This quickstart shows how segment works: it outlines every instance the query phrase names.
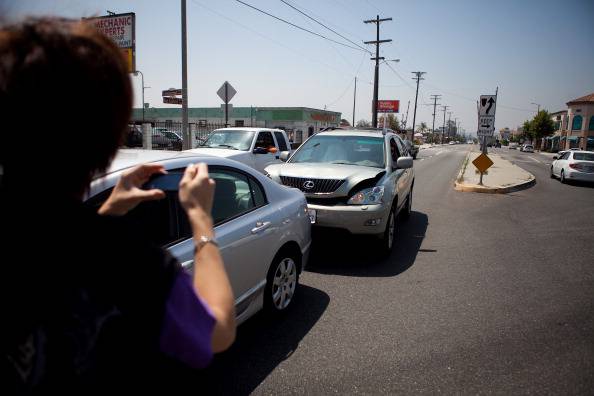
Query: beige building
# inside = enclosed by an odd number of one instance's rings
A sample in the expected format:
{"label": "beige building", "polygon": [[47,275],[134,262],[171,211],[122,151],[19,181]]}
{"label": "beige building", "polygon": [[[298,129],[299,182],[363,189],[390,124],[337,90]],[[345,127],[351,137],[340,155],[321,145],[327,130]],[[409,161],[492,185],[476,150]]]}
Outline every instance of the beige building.
{"label": "beige building", "polygon": [[560,147],[565,149],[576,148],[580,148],[584,150],[594,150],[594,93],[590,94],[567,102],[568,109],[566,117],[562,117],[562,129],[560,133]]}

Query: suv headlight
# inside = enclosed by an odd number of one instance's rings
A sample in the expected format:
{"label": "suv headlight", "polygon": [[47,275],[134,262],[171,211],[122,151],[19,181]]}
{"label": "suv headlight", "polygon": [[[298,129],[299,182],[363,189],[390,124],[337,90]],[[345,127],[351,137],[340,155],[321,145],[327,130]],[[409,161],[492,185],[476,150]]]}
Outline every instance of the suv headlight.
{"label": "suv headlight", "polygon": [[382,199],[385,190],[384,186],[378,186],[369,188],[359,191],[348,200],[347,204],[354,205],[364,205],[379,204],[383,202]]}

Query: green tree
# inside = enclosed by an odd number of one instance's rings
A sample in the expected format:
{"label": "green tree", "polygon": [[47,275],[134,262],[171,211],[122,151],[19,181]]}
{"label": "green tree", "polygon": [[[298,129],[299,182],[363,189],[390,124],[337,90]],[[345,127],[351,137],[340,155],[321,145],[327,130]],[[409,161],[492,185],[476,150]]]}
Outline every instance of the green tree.
{"label": "green tree", "polygon": [[388,128],[389,128],[395,131],[400,132],[401,128],[400,126],[400,122],[394,114],[388,114],[387,119]]}
{"label": "green tree", "polygon": [[530,122],[530,129],[529,134],[533,140],[534,144],[536,144],[537,140],[549,135],[555,131],[555,126],[553,121],[549,113],[545,110],[541,110]]}
{"label": "green tree", "polygon": [[370,127],[371,125],[372,124],[368,121],[364,119],[362,119],[357,122],[356,127]]}
{"label": "green tree", "polygon": [[427,124],[425,122],[421,122],[419,126],[417,128],[417,132],[423,133],[427,131],[428,129]]}
{"label": "green tree", "polygon": [[530,136],[531,130],[531,121],[527,120],[523,123],[522,130],[522,137],[525,137]]}

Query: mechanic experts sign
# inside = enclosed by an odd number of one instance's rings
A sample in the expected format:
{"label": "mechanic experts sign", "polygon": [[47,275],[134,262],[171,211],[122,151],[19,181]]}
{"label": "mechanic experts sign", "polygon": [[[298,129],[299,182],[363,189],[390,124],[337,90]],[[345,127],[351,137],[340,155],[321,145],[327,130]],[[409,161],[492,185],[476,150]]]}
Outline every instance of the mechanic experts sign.
{"label": "mechanic experts sign", "polygon": [[87,19],[100,31],[112,40],[121,48],[128,65],[128,71],[133,72],[136,70],[135,65],[135,13],[127,13],[123,14],[115,14]]}

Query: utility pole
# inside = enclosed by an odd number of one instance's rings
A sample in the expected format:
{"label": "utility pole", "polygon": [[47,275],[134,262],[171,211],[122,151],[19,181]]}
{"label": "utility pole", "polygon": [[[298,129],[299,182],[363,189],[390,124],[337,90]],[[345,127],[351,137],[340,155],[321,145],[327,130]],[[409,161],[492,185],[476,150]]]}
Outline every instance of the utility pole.
{"label": "utility pole", "polygon": [[355,77],[354,84],[354,89],[353,106],[352,127],[355,127],[355,118],[356,100],[356,91],[357,81],[357,77]]}
{"label": "utility pole", "polygon": [[181,31],[182,61],[182,126],[183,148],[186,149],[192,149],[190,138],[188,131],[188,103],[187,80],[187,49],[186,14],[186,0],[181,0]]}
{"label": "utility pole", "polygon": [[452,112],[448,112],[448,138],[452,139],[451,138],[451,118]]}
{"label": "utility pole", "polygon": [[380,19],[378,14],[375,20],[365,20],[364,23],[376,23],[376,40],[364,42],[366,44],[375,44],[376,48],[375,57],[370,59],[375,61],[374,89],[374,94],[372,106],[372,126],[377,129],[377,108],[378,96],[379,74],[379,60],[386,59],[383,57],[379,57],[379,44],[393,41],[390,39],[380,40],[380,35],[379,31],[380,27],[380,23],[384,21],[391,21],[393,18],[386,18]]}
{"label": "utility pole", "polygon": [[442,145],[444,140],[445,126],[445,117],[447,109],[451,107],[449,106],[444,106],[446,105],[442,106],[442,110],[444,113],[443,125],[442,130],[442,134],[441,143]]}
{"label": "utility pole", "polygon": [[[426,72],[416,71],[418,72],[411,72],[417,76],[412,79],[415,80],[416,78],[417,84],[415,100],[415,104],[413,116],[412,134],[414,135],[415,126],[416,118],[417,103],[419,86],[420,80],[424,80],[422,77],[423,74],[426,74]],[[412,135],[410,138],[411,142],[412,140]]]}
{"label": "utility pole", "polygon": [[435,130],[435,120],[436,112],[437,100],[441,98],[442,95],[431,95],[431,97],[434,101],[433,108],[434,106],[433,115],[432,113],[433,119],[432,130],[433,142],[434,144]]}
{"label": "utility pole", "polygon": [[408,101],[406,115],[406,117],[404,121],[404,131],[406,134],[406,129],[408,117],[409,111],[410,101]]}

